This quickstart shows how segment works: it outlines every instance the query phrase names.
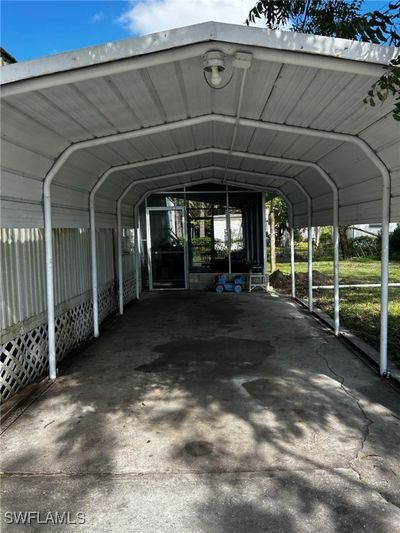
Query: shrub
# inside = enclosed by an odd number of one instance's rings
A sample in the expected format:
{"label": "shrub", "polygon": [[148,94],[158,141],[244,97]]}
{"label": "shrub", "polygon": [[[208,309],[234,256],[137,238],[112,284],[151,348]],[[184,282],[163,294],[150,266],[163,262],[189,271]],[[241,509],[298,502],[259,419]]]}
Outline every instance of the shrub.
{"label": "shrub", "polygon": [[204,237],[192,237],[191,242],[193,247],[206,248],[210,248],[212,243],[211,237],[206,236]]}
{"label": "shrub", "polygon": [[390,255],[392,259],[400,259],[400,224],[398,224],[394,231],[390,233],[389,240],[389,245]]}
{"label": "shrub", "polygon": [[322,227],[321,229],[320,242],[321,245],[331,245],[332,243],[332,228],[330,227]]}

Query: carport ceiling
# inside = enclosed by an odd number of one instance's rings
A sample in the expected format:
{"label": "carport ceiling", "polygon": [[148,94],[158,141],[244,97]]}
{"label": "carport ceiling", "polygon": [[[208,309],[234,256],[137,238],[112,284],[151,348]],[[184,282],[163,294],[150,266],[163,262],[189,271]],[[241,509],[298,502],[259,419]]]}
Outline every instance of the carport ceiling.
{"label": "carport ceiling", "polygon": [[[96,210],[103,212],[102,225],[114,225],[115,201],[133,180],[137,183],[124,198],[125,223],[129,222],[133,206],[146,192],[199,180],[220,179],[279,189],[293,202],[296,226],[307,225],[307,201],[303,189],[313,198],[313,225],[332,224],[332,189],[322,175],[327,174],[339,190],[340,223],[380,222],[382,206],[382,164],[391,174],[391,220],[400,220],[400,125],[392,117],[390,99],[374,108],[364,104],[363,99],[372,83],[378,79],[396,52],[394,48],[330,38],[215,23],[210,22],[143,37],[107,44],[28,62],[2,67],[2,226],[43,226],[43,180],[51,169],[58,168],[52,184],[53,226],[88,226],[88,193],[102,174],[112,167],[118,167],[103,184],[97,195]],[[225,89],[211,88],[204,79],[202,56],[211,49],[225,53],[223,84],[231,78]],[[237,52],[251,53],[251,64],[247,70],[233,65]],[[64,152],[67,156],[59,169],[57,160]]]}

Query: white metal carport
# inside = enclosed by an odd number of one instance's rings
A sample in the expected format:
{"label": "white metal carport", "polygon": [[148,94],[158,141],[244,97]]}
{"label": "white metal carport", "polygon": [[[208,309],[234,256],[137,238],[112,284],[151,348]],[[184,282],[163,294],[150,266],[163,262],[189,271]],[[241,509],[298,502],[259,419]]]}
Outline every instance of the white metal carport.
{"label": "white metal carport", "polygon": [[[339,334],[339,271],[338,224],[382,222],[381,337],[381,374],[387,374],[388,231],[390,221],[400,220],[400,125],[392,118],[390,99],[375,108],[363,105],[363,97],[397,52],[394,48],[337,39],[229,25],[212,22],[2,67],[2,226],[6,228],[45,228],[48,334],[50,377],[56,377],[56,337],[55,332],[53,228],[91,228],[93,311],[95,337],[99,334],[97,271],[96,228],[118,227],[120,298],[120,312],[123,308],[121,250],[122,227],[137,227],[137,206],[152,191],[200,181],[217,180],[277,191],[292,205],[292,227],[333,225],[335,237],[335,333]],[[202,57],[213,49],[224,53],[226,85],[213,89],[204,78]]]}

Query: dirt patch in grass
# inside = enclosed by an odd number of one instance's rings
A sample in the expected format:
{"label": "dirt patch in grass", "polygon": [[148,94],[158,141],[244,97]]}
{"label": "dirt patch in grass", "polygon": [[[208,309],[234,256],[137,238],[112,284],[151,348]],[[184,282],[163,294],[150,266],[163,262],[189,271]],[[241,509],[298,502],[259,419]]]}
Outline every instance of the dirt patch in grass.
{"label": "dirt patch in grass", "polygon": [[[269,280],[271,285],[276,289],[280,289],[286,292],[290,291],[291,285],[291,276],[282,272],[282,271],[278,269],[274,273],[270,275]],[[313,271],[313,285],[329,285],[333,283],[330,277],[325,274],[318,271]],[[308,287],[308,274],[300,272],[295,274],[296,282],[296,288],[306,290]]]}

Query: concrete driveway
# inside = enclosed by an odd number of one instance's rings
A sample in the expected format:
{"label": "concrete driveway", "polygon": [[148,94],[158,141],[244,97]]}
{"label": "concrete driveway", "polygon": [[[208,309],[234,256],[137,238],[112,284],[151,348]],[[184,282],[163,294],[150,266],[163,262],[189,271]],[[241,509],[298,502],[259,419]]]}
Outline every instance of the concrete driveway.
{"label": "concrete driveway", "polygon": [[[4,432],[2,446],[2,493],[3,531],[111,531],[151,533],[158,532],[341,532],[349,531],[392,532],[400,530],[400,392],[376,374],[310,316],[290,301],[261,294],[226,294],[177,292],[145,295],[141,302],[132,304],[124,316],[113,321],[98,340],[72,359],[55,384]],[[31,511],[31,526],[5,523],[16,518],[10,513]],[[56,512],[64,513],[63,521],[86,521],[82,524],[51,525]]]}

